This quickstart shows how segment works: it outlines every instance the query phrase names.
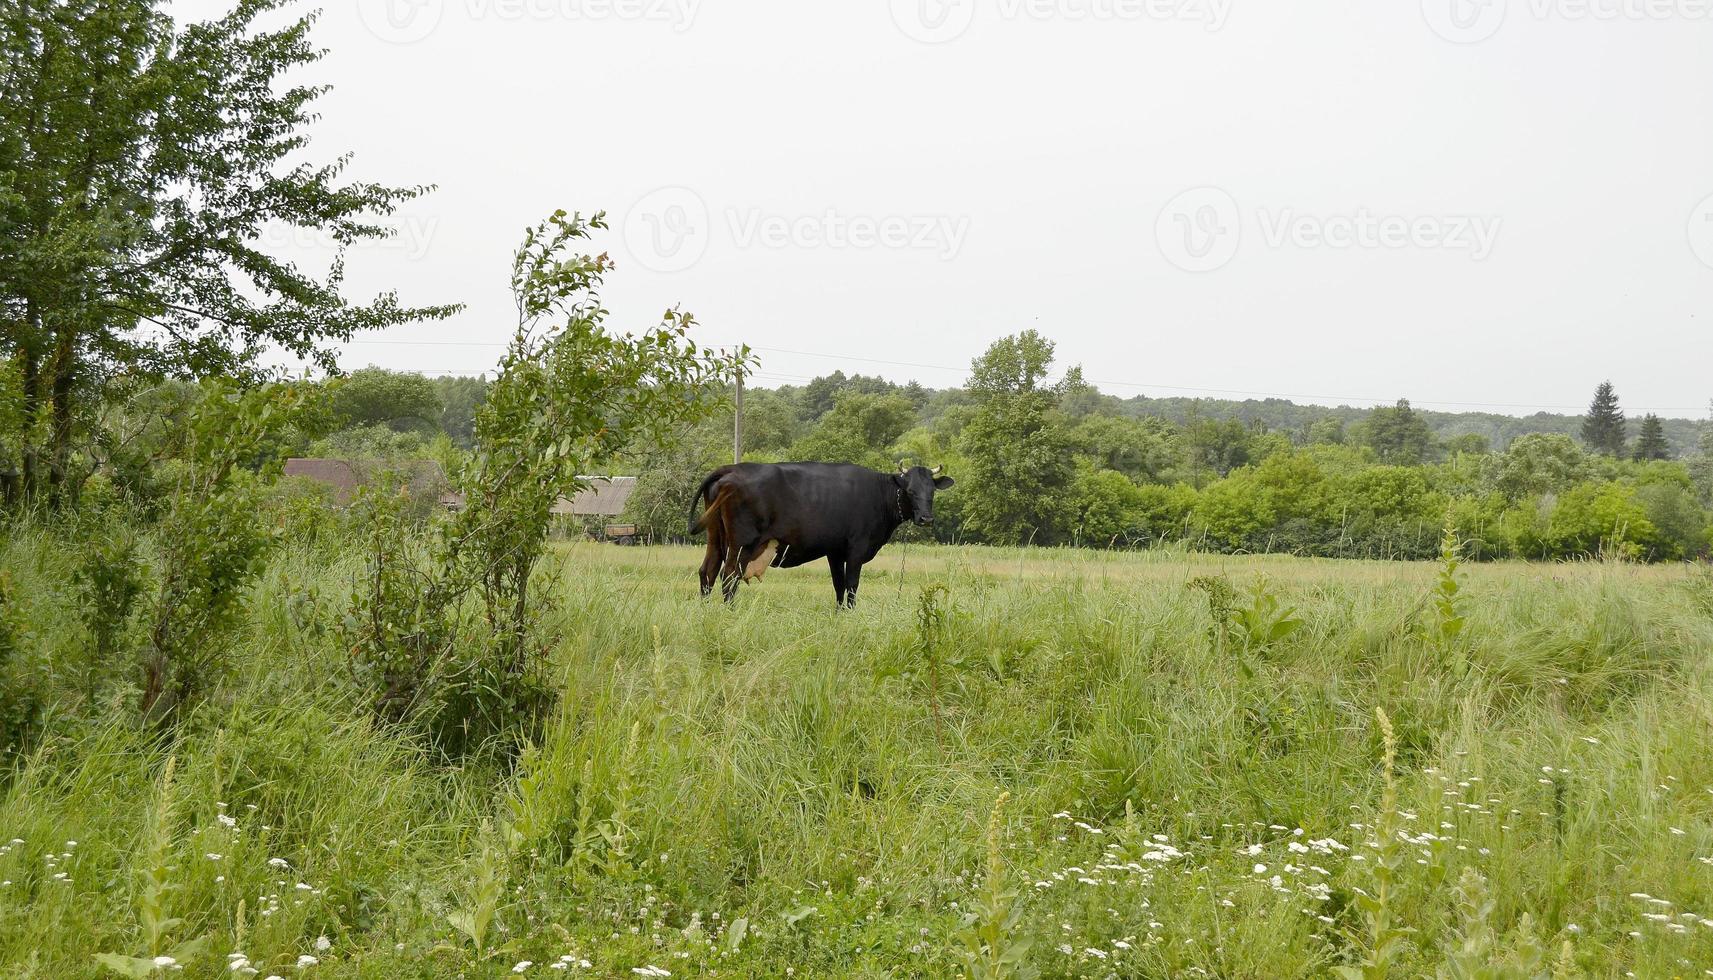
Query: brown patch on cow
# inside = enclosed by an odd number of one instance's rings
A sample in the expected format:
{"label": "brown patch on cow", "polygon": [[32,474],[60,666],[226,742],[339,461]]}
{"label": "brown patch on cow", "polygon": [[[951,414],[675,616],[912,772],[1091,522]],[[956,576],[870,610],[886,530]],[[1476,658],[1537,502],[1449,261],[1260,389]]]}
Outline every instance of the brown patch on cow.
{"label": "brown patch on cow", "polygon": [[743,581],[760,580],[764,572],[771,564],[777,549],[778,541],[768,541],[756,555],[744,568]]}

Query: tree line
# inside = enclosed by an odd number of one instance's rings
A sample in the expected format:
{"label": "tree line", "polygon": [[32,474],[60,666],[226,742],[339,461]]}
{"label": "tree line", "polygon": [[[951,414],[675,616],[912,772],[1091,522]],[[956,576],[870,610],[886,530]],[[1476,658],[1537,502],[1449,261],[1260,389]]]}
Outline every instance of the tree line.
{"label": "tree line", "polygon": [[[1692,449],[1677,459],[1657,417],[1646,416],[1632,440],[1610,383],[1601,384],[1576,438],[1557,430],[1523,432],[1502,447],[1453,424],[1440,432],[1406,400],[1364,412],[1269,403],[1275,411],[1288,406],[1296,424],[1276,427],[1258,415],[1214,414],[1230,403],[1189,404],[1172,418],[1151,411],[1159,403],[1102,394],[1075,365],[1051,382],[1055,345],[1035,330],[998,339],[974,361],[966,387],[940,390],[835,372],[806,384],[745,392],[746,459],[847,461],[887,469],[902,459],[948,465],[959,480],[958,491],[937,504],[939,539],[985,543],[1132,547],[1176,543],[1227,552],[1278,552],[1337,557],[1433,558],[1446,521],[1456,524],[1475,558],[1557,559],[1613,554],[1659,561],[1705,554],[1713,501],[1713,426],[1700,423]],[[698,475],[729,460],[729,418],[716,418],[685,434],[672,451],[639,450],[639,486],[630,517],[663,537],[675,533]]]}

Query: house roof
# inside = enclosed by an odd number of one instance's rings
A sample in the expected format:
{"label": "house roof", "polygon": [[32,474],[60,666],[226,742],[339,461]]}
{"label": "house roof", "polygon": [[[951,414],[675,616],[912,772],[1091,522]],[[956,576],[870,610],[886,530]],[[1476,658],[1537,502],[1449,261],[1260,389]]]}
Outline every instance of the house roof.
{"label": "house roof", "polygon": [[626,505],[636,486],[637,477],[582,477],[590,485],[569,499],[562,498],[553,508],[553,514],[579,516],[618,516],[624,512]]}
{"label": "house roof", "polygon": [[349,504],[360,487],[369,483],[384,472],[396,472],[405,474],[412,491],[446,494],[449,483],[438,461],[424,459],[398,460],[337,459],[325,458],[295,458],[287,460],[283,474],[288,477],[301,477],[333,488],[333,503],[341,506]]}
{"label": "house roof", "polygon": [[[453,507],[462,506],[463,497],[452,489],[439,462],[432,460],[386,460],[307,458],[294,458],[286,462],[284,472],[286,477],[300,477],[331,487],[333,504],[344,507],[353,500],[358,489],[388,471],[406,473],[412,492],[437,493],[442,503]],[[561,498],[552,509],[554,515],[588,516],[617,516],[623,513],[636,484],[636,477],[581,477],[589,486],[570,498]]]}

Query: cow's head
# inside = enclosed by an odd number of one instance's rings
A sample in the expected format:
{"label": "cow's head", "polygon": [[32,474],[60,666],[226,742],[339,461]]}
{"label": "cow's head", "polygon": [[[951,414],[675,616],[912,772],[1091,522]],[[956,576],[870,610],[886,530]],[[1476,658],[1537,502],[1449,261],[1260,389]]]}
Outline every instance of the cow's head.
{"label": "cow's head", "polygon": [[922,466],[907,468],[900,462],[900,470],[893,478],[899,489],[900,509],[901,515],[924,527],[933,523],[933,502],[936,491],[949,489],[956,483],[951,477],[941,475],[941,467],[936,467],[931,470]]}

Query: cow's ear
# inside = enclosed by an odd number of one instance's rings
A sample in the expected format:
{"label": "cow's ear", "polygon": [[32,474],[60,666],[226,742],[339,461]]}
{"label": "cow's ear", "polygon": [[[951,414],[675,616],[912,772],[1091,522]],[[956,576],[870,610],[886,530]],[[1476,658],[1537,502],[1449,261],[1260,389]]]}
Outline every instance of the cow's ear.
{"label": "cow's ear", "polygon": [[955,485],[955,479],[943,476],[935,479],[934,484],[937,490],[945,491],[949,489]]}

